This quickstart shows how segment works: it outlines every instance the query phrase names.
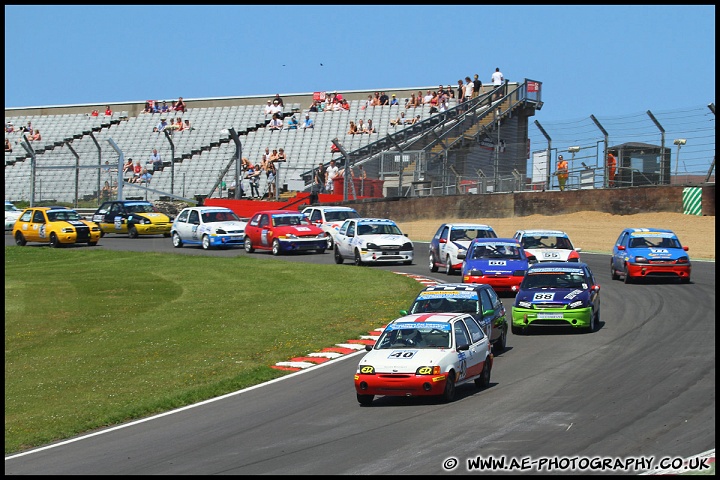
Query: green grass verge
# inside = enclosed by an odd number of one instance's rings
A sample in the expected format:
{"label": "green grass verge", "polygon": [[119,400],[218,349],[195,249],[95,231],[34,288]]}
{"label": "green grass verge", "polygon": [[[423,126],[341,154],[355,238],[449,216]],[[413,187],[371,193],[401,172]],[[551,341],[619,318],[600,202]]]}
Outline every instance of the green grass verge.
{"label": "green grass verge", "polygon": [[187,405],[288,374],[270,366],[365,334],[399,315],[399,309],[407,308],[422,286],[410,278],[379,269],[317,265],[241,256],[230,258],[110,251],[88,248],[59,249],[5,247],[5,454],[12,453],[93,430]]}

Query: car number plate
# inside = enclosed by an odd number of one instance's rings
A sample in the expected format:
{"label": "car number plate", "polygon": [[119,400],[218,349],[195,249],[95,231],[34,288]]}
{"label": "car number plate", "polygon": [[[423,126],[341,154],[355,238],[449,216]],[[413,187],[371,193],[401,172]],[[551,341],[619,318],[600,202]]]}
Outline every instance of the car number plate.
{"label": "car number plate", "polygon": [[563,318],[563,314],[561,313],[538,313],[537,318],[540,319],[561,319]]}

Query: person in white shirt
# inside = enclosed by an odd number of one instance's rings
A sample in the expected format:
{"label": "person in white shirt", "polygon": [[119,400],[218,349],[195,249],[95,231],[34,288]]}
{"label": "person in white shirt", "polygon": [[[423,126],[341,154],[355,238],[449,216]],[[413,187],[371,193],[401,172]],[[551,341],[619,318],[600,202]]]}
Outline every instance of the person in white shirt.
{"label": "person in white shirt", "polygon": [[468,75],[467,77],[465,77],[466,84],[465,85],[464,92],[465,100],[466,102],[472,99],[473,92],[474,88],[474,84],[472,80]]}
{"label": "person in white shirt", "polygon": [[270,115],[270,117],[273,113],[273,108],[271,100],[268,100],[264,110],[266,116]]}
{"label": "person in white shirt", "polygon": [[[498,66],[495,71],[492,75],[491,80],[494,89],[498,89],[498,87],[502,86],[504,82],[504,78],[502,73],[500,71]],[[498,90],[498,91],[495,95],[495,99],[496,99],[500,98],[501,92],[500,94],[500,90]]]}
{"label": "person in white shirt", "polygon": [[333,179],[338,175],[339,169],[336,165],[335,160],[330,160],[330,164],[326,170],[326,191],[329,193],[334,193],[334,184]]}

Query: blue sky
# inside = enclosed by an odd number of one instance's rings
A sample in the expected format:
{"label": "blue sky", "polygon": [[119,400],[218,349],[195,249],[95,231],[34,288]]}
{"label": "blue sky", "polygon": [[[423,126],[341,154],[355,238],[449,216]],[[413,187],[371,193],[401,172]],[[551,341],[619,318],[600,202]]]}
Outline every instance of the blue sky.
{"label": "blue sky", "polygon": [[531,6],[527,5],[481,6],[444,5],[426,6],[303,6],[287,5],[265,6],[96,6],[5,5],[5,107],[138,101],[164,99],[305,93],[320,90],[390,90],[417,86],[456,85],[458,79],[477,73],[486,84],[497,66],[508,80],[521,82],[526,78],[542,82],[543,109],[534,117],[545,126],[595,117],[644,115],[646,111],[667,112],[690,109],[708,116],[707,105],[715,102],[715,5],[666,6]]}

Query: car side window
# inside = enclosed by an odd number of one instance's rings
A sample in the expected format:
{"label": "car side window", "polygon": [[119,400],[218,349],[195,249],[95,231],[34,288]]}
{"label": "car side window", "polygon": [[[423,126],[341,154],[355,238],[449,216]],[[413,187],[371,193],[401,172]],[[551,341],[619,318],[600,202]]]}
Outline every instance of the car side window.
{"label": "car side window", "polygon": [[24,222],[28,222],[31,220],[33,211],[29,210],[29,211],[24,212],[20,218],[20,221]]}
{"label": "car side window", "polygon": [[350,222],[348,225],[346,235],[349,237],[354,237],[355,235],[355,230],[356,226],[355,222]]}
{"label": "car side window", "polygon": [[494,309],[494,306],[487,289],[484,289],[480,294],[481,303],[482,307],[482,311],[484,312],[488,310]]}
{"label": "car side window", "polygon": [[190,213],[186,210],[182,212],[181,212],[177,220],[180,222],[185,222],[187,221],[188,213]]}
{"label": "car side window", "polygon": [[471,318],[465,318],[465,324],[470,334],[471,339],[473,344],[480,341],[485,337],[482,331],[475,321]]}
{"label": "car side window", "polygon": [[489,297],[491,302],[493,306],[492,308],[496,310],[500,307],[501,303],[501,301],[497,294],[494,290],[489,289],[485,290],[485,291]]}
{"label": "car side window", "polygon": [[34,212],[32,222],[35,223],[42,223],[42,224],[46,223],[45,220],[44,216],[42,211],[38,210]]}
{"label": "car side window", "polygon": [[448,233],[450,230],[448,226],[445,226],[442,230],[441,235],[440,233],[440,238],[448,239]]}
{"label": "car side window", "polygon": [[441,225],[436,232],[433,238],[433,240],[437,240],[440,238],[443,231],[445,227],[444,225]]}
{"label": "car side window", "polygon": [[259,220],[259,227],[263,228],[268,226],[269,224],[269,218],[267,214],[262,214]]}
{"label": "car side window", "polygon": [[338,234],[342,235],[346,235],[346,232],[352,222],[347,221],[343,223],[338,232]]}
{"label": "car side window", "polygon": [[322,216],[320,211],[318,210],[314,210],[311,215],[310,219],[312,222],[316,222],[318,221],[322,222]]}
{"label": "car side window", "polygon": [[465,324],[461,321],[457,321],[454,325],[455,340],[456,342],[455,347],[463,345],[470,344],[469,337]]}
{"label": "car side window", "polygon": [[198,212],[194,210],[190,212],[190,213],[188,222],[191,224],[198,225],[200,224],[200,220]]}

